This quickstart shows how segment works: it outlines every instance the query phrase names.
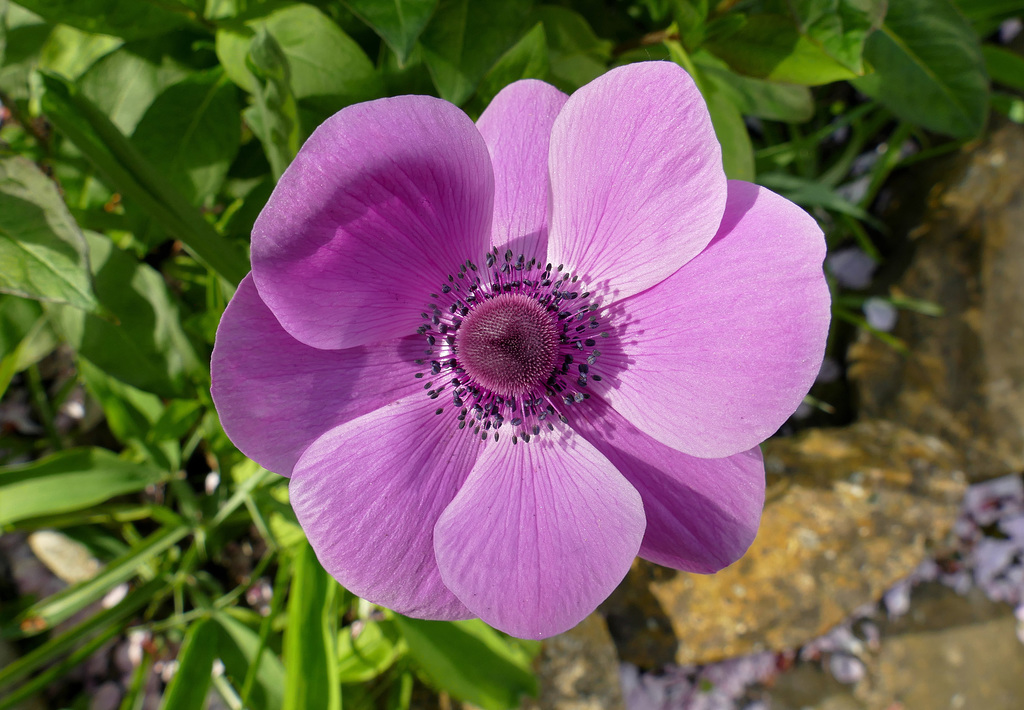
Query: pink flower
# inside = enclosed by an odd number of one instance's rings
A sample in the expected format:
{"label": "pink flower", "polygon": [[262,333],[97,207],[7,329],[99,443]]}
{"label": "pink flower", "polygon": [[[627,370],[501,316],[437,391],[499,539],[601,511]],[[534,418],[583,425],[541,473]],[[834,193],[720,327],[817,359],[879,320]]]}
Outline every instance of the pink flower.
{"label": "pink flower", "polygon": [[797,408],[820,368],[829,321],[829,295],[821,269],[826,245],[815,221],[792,203],[756,185],[726,180],[708,111],[690,76],[674,64],[653,62],[614,69],[569,97],[540,81],[519,81],[500,92],[475,126],[455,105],[427,96],[401,96],[350,106],[319,126],[287,170],[253,228],[252,274],[243,281],[223,317],[213,356],[213,393],[225,430],[245,455],[290,479],[291,504],[323,566],[351,592],[407,615],[434,619],[479,618],[515,636],[544,637],[569,629],[595,608],[622,580],[636,554],[675,569],[711,573],[740,558],[755,536],[764,499],[764,470],[758,447]]}

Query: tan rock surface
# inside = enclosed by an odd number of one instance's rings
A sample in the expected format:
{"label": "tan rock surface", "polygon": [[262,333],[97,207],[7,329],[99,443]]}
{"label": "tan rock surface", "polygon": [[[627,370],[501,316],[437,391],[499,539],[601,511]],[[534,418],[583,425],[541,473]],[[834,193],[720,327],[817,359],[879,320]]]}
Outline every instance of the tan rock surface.
{"label": "tan rock surface", "polygon": [[618,659],[615,648],[603,618],[595,612],[569,631],[545,641],[536,663],[540,688],[538,698],[529,700],[523,705],[523,710],[625,710],[618,672]]}
{"label": "tan rock surface", "polygon": [[656,668],[668,662],[702,663],[761,650],[796,647],[833,627],[860,605],[876,601],[887,588],[913,570],[934,546],[942,544],[955,518],[965,486],[959,458],[947,444],[886,422],[863,422],[841,430],[811,430],[796,438],[767,441],[764,448],[769,484],[766,507],[757,539],[745,557],[719,574],[708,576],[677,572],[639,561],[613,596],[603,606],[622,658],[644,668]]}
{"label": "tan rock surface", "polygon": [[916,248],[908,268],[893,291],[941,305],[945,316],[936,318],[903,311],[894,333],[906,343],[911,354],[904,356],[865,333],[851,349],[849,376],[858,383],[860,418],[883,418],[903,423],[915,431],[943,438],[964,452],[972,481],[1007,474],[1024,469],[1024,220],[1024,127],[1010,124],[996,131],[983,145],[965,154],[931,191],[925,218],[910,234]]}

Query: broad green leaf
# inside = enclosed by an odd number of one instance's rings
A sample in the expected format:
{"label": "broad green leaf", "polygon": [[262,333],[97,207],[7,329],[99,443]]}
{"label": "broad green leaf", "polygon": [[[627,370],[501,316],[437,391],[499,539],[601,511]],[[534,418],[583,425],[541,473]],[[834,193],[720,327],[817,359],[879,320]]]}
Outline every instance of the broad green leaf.
{"label": "broad green leaf", "polygon": [[60,452],[29,464],[0,468],[0,526],[39,516],[84,509],[119,495],[138,491],[162,479],[167,474],[156,468],[124,460],[108,450],[96,448],[81,448]]}
{"label": "broad green leaf", "polygon": [[857,74],[830,56],[817,44],[801,33],[790,18],[774,14],[750,15],[742,28],[727,37],[710,39],[705,45],[708,50],[725,61],[740,74],[770,80],[811,86],[855,78]]}
{"label": "broad green leaf", "polygon": [[[372,621],[359,622],[359,627],[352,625],[343,628],[338,638],[338,658],[339,680],[343,683],[365,682],[377,677],[389,668],[403,652],[404,648],[397,629],[394,620]],[[354,628],[358,628],[358,633],[353,633]]]}
{"label": "broad green leaf", "polygon": [[135,387],[165,397],[173,397],[190,392],[189,380],[204,377],[205,367],[182,329],[180,313],[160,273],[115,247],[109,239],[89,233],[88,237],[98,298],[106,310],[114,316],[115,322],[63,308],[57,314],[58,329],[79,354],[108,374]]}
{"label": "broad green leaf", "polygon": [[[11,627],[5,632],[14,635],[33,635],[49,629],[72,616],[100,599],[118,584],[129,581],[138,575],[141,567],[148,564],[156,557],[164,553],[191,532],[189,528],[176,522],[171,525],[161,528],[133,546],[124,554],[108,563],[97,576],[69,587],[34,604],[14,618]],[[168,517],[175,518],[174,514],[167,510]]]}
{"label": "broad green leaf", "polygon": [[341,710],[341,701],[337,649],[337,611],[333,602],[339,585],[322,568],[311,547],[307,544],[299,548],[296,552],[287,612],[287,625],[284,637],[285,691],[283,710],[304,710],[315,707],[325,710]]}
{"label": "broad green leaf", "polygon": [[876,68],[874,73],[853,81],[856,88],[880,102],[902,119],[934,131],[960,138],[976,136],[983,127],[987,112],[988,90],[984,61],[978,39],[950,0],[901,0],[890,5],[882,30],[873,34],[868,40],[864,57]]}
{"label": "broad green leaf", "polygon": [[247,64],[254,80],[253,93],[254,104],[245,111],[246,121],[262,144],[275,181],[280,177],[296,155],[300,146],[300,125],[297,105],[291,87],[289,62],[276,40],[262,27],[251,43]]}
{"label": "broad green leaf", "polygon": [[93,103],[122,133],[129,134],[134,130],[151,104],[164,88],[185,78],[187,70],[166,57],[151,57],[141,52],[139,47],[122,47],[99,60],[86,72],[82,75],[79,83],[82,95]]}
{"label": "broad green leaf", "polygon": [[705,51],[697,51],[691,59],[699,67],[704,83],[711,86],[719,93],[729,98],[742,114],[770,120],[798,123],[808,121],[813,116],[814,106],[810,89],[805,86],[766,81],[738,75],[722,61]]}
{"label": "broad green leaf", "polygon": [[487,710],[510,710],[519,706],[524,695],[537,695],[537,681],[531,670],[531,658],[516,641],[507,638],[478,620],[450,622],[426,621],[395,615],[395,621],[408,645],[410,653],[437,688],[446,690],[457,698]]}
{"label": "broad green leaf", "polygon": [[438,5],[438,0],[390,0],[386,2],[379,0],[343,0],[344,4],[358,17],[373,29],[393,49],[401,65],[407,61],[415,43]]}
{"label": "broad green leaf", "polygon": [[1020,91],[1024,91],[1024,56],[996,45],[989,44],[982,46],[982,51],[985,61],[986,68],[989,76],[993,82]]}
{"label": "broad green leaf", "polygon": [[441,97],[460,105],[472,95],[480,81],[500,57],[520,38],[532,0],[440,0],[436,12],[419,39],[423,57]]}
{"label": "broad green leaf", "polygon": [[553,5],[544,5],[535,9],[530,21],[540,21],[543,25],[548,46],[550,66],[550,79],[556,86],[570,93],[604,73],[611,58],[612,42],[598,38],[583,16],[573,10]]}
{"label": "broad green leaf", "polygon": [[538,22],[526,35],[502,56],[482,80],[470,105],[470,114],[479,114],[504,87],[518,80],[531,78],[540,79],[545,78],[549,70],[548,53],[543,24]]}
{"label": "broad green leaf", "polygon": [[825,51],[828,55],[858,75],[865,73],[862,58],[865,42],[869,34],[880,26],[886,11],[887,0],[791,0],[789,6],[797,21],[801,32]]}
{"label": "broad green leaf", "polygon": [[257,83],[246,62],[252,39],[261,28],[265,29],[277,42],[288,61],[292,91],[296,99],[322,111],[333,112],[349,104],[378,97],[383,89],[379,76],[361,48],[328,17],[310,5],[296,4],[277,11],[264,18],[251,21],[241,28],[218,30],[216,38],[217,55],[229,77],[247,92],[255,94]]}
{"label": "broad green leaf", "polygon": [[0,86],[10,100],[27,100],[29,96],[29,78],[39,54],[52,30],[39,16],[5,0],[0,0],[0,58],[3,62],[0,66]]}
{"label": "broad green leaf", "polygon": [[122,39],[106,35],[90,34],[61,23],[53,29],[41,51],[39,63],[39,67],[61,75],[70,80],[75,80],[87,71],[96,61],[119,48],[123,43]]}
{"label": "broad green leaf", "polygon": [[237,89],[219,68],[194,74],[163,91],[150,106],[133,133],[132,142],[142,155],[157,169],[164,173],[169,182],[194,204],[200,205],[217,194],[237,153],[241,137],[240,106]]}
{"label": "broad green leaf", "polygon": [[52,24],[62,23],[90,33],[111,35],[128,39],[134,39],[164,34],[185,24],[189,20],[184,14],[172,12],[159,4],[140,0],[16,0],[19,4],[36,13]]}
{"label": "broad green leaf", "polygon": [[108,185],[141,207],[159,224],[184,243],[197,258],[231,284],[238,284],[248,271],[248,261],[238,248],[219,234],[187,200],[137,150],[117,127],[90,101],[73,86],[60,77],[49,73],[41,73],[44,90],[41,105],[48,118],[63,132],[98,170]]}
{"label": "broad green leaf", "polygon": [[221,659],[225,666],[226,673],[235,683],[237,688],[241,687],[243,681],[252,664],[258,662],[259,668],[248,700],[252,710],[278,710],[283,707],[284,700],[285,670],[278,656],[269,649],[261,646],[259,635],[245,624],[226,613],[219,613],[212,618],[221,631],[219,643]]}
{"label": "broad green leaf", "polygon": [[21,156],[0,156],[0,292],[36,299],[68,304],[82,309],[93,310],[98,305],[90,282],[87,248],[82,234],[52,182],[30,161]]}
{"label": "broad green leaf", "polygon": [[188,629],[178,654],[178,667],[173,678],[165,691],[160,708],[164,710],[203,710],[206,706],[206,697],[211,683],[213,663],[217,655],[220,630],[215,623],[207,617],[193,623]]}

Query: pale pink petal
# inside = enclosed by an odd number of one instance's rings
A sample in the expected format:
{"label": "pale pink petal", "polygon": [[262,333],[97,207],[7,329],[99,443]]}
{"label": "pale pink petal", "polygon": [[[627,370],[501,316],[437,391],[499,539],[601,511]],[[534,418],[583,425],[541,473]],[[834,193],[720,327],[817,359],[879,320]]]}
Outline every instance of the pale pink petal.
{"label": "pale pink petal", "polygon": [[473,616],[443,584],[434,557],[433,526],[453,498],[474,464],[481,447],[479,439],[456,428],[454,417],[433,414],[439,403],[423,394],[394,403],[334,428],[311,445],[297,463],[289,486],[290,500],[301,525],[324,568],[347,589],[372,602],[418,618],[441,619],[467,618]]}
{"label": "pale pink petal", "polygon": [[479,260],[488,248],[493,196],[493,176],[485,143],[471,120],[453,104],[425,96],[402,96],[353,105],[337,113],[315,130],[281,179],[254,226],[252,238],[253,275],[261,297],[289,333],[309,345],[321,348],[345,348],[402,336],[415,331],[432,292],[437,292],[467,259]]}
{"label": "pale pink petal", "polygon": [[473,613],[496,628],[519,637],[542,639],[573,627],[602,602],[626,574],[643,538],[644,516],[640,496],[601,454],[578,435],[555,439],[554,435],[515,445],[507,438],[486,444],[469,478],[435,526],[435,551],[445,583]]}
{"label": "pale pink petal", "polygon": [[548,176],[548,151],[552,125],[568,96],[548,84],[535,80],[522,80],[509,85],[498,94],[479,118],[477,125],[489,148],[495,176],[494,216],[492,226],[492,243],[501,253],[510,248],[516,256],[523,254],[528,262],[533,257],[543,264],[546,256],[550,186]]}
{"label": "pale pink petal", "polygon": [[641,495],[648,524],[639,555],[661,565],[692,572],[713,573],[739,559],[746,551],[757,533],[765,497],[765,473],[760,448],[755,448],[726,458],[708,459],[695,458],[664,445],[638,430],[597,397],[591,397],[587,405],[574,409],[571,424],[578,433],[589,441],[619,470]]}
{"label": "pale pink petal", "polygon": [[323,433],[337,425],[422,389],[422,382],[413,375],[423,369],[413,361],[423,357],[424,342],[417,336],[343,350],[321,350],[299,343],[284,330],[260,298],[249,274],[240,284],[221,321],[211,361],[212,395],[227,437],[246,455],[267,469],[288,476],[302,452]]}
{"label": "pale pink petal", "polygon": [[728,205],[720,230],[710,245],[678,272],[654,288],[614,305],[623,326],[603,349],[602,365],[615,371],[594,388],[634,426],[670,446],[698,457],[719,458],[749,450],[771,435],[792,414],[810,388],[822,362],[830,317],[830,294],[821,268],[826,246],[816,221],[796,205],[762,187],[730,180]]}
{"label": "pale pink petal", "polygon": [[718,227],[725,204],[726,184],[721,153],[704,101],[689,75],[677,65],[667,62],[635,63],[609,71],[573,94],[554,123],[551,141],[550,167],[553,201],[547,260],[581,276],[592,290],[605,295],[605,302],[635,294],[665,279],[709,244]]}

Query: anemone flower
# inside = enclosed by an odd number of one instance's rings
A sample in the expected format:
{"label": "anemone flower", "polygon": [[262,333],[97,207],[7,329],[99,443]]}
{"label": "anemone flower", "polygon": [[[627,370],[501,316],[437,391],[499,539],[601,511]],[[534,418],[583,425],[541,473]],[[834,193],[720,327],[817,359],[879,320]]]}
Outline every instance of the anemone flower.
{"label": "anemone flower", "polygon": [[246,456],[289,479],[290,502],[323,567],[351,592],[403,614],[435,620],[477,617],[515,636],[540,638],[567,630],[591,612],[622,580],[636,555],[678,569],[710,574],[740,558],[755,536],[764,500],[764,468],[758,447],[798,406],[819,371],[829,320],[829,295],[821,269],[826,246],[815,220],[788,201],[754,184],[727,180],[706,105],[690,77],[676,65],[654,61],[614,69],[568,97],[543,81],[519,81],[502,90],[475,124],[451,103],[423,95],[386,98],[345,108],[314,131],[283,176],[253,228],[251,269],[222,317],[212,361],[213,395],[227,434]]}

